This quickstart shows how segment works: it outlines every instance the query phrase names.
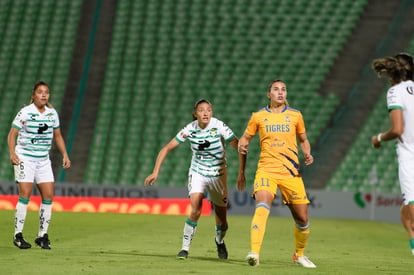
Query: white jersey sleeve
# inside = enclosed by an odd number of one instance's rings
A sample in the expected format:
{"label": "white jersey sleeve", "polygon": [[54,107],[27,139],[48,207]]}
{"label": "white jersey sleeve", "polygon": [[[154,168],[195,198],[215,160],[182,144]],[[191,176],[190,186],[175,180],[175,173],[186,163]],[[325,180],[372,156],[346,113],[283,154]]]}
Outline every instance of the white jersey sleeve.
{"label": "white jersey sleeve", "polygon": [[400,139],[398,139],[400,144],[403,143],[414,143],[414,81],[405,81],[393,86],[388,90],[387,95],[387,106],[388,110],[400,109],[403,112],[404,128],[403,134],[402,134]]}
{"label": "white jersey sleeve", "polygon": [[401,109],[403,108],[402,99],[402,94],[399,92],[401,91],[403,87],[400,85],[397,85],[390,87],[387,92],[387,106],[388,110],[397,109]]}

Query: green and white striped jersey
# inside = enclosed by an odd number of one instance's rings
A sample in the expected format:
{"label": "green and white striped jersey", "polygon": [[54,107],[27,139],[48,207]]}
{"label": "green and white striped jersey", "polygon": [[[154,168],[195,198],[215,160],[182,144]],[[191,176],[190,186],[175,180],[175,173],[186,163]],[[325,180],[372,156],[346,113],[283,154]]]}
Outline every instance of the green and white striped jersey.
{"label": "green and white striped jersey", "polygon": [[234,136],[233,131],[224,123],[216,118],[212,117],[207,127],[203,129],[200,128],[197,120],[195,120],[184,127],[175,137],[178,142],[182,143],[188,140],[190,141],[191,149],[193,153],[190,170],[206,177],[214,177],[219,176],[225,173],[226,162],[225,155],[225,146],[223,141],[230,141]]}
{"label": "green and white striped jersey", "polygon": [[41,114],[33,103],[22,108],[16,116],[12,123],[12,127],[13,127],[19,130],[15,151],[19,155],[31,160],[47,159],[49,156],[49,150],[51,149],[53,138],[53,131],[60,127],[58,115],[55,109],[46,107],[44,112]]}

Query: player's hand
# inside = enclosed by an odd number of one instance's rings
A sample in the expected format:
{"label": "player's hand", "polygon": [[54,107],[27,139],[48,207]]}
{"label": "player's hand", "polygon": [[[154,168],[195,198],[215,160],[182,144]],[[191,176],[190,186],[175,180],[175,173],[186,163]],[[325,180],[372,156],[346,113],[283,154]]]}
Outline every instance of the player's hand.
{"label": "player's hand", "polygon": [[243,191],[245,189],[246,185],[246,179],[244,173],[240,173],[239,171],[237,179],[237,190],[239,191]]}
{"label": "player's hand", "polygon": [[378,141],[378,137],[379,136],[375,135],[371,137],[371,144],[372,144],[374,148],[379,148],[381,147],[381,143]]}
{"label": "player's hand", "polygon": [[239,142],[238,147],[238,152],[241,154],[246,155],[248,152],[248,144],[240,144]]}
{"label": "player's hand", "polygon": [[10,160],[12,165],[17,165],[20,163],[19,156],[18,158],[17,154],[13,153],[10,155]]}
{"label": "player's hand", "polygon": [[311,165],[314,161],[314,159],[312,155],[310,154],[305,154],[304,157],[305,160],[304,163],[306,166]]}
{"label": "player's hand", "polygon": [[64,157],[63,159],[63,163],[62,165],[64,169],[67,169],[71,167],[71,162],[69,158],[68,157]]}
{"label": "player's hand", "polygon": [[149,185],[153,185],[156,181],[158,176],[155,174],[154,173],[150,174],[150,175],[146,177],[144,184],[145,186]]}

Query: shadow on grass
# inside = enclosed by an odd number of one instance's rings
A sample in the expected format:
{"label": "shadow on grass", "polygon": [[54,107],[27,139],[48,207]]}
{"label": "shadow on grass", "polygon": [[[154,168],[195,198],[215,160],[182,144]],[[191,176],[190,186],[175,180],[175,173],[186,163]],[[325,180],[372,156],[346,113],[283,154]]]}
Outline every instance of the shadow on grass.
{"label": "shadow on grass", "polygon": [[116,255],[122,255],[137,256],[154,258],[169,259],[175,259],[178,261],[196,260],[210,262],[219,262],[238,265],[242,264],[245,265],[246,263],[243,258],[239,260],[235,259],[231,259],[223,260],[213,257],[199,256],[189,256],[189,258],[185,260],[179,259],[177,259],[175,255],[158,253],[154,254],[155,253],[143,253],[139,251],[124,251],[126,252],[118,251],[104,251],[100,250],[102,251],[92,251],[91,253],[95,254]]}

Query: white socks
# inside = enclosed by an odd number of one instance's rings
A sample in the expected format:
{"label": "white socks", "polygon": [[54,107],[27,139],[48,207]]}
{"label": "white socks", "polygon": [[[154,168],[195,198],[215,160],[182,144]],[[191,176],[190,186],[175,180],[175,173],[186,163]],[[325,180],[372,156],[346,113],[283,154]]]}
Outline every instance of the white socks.
{"label": "white socks", "polygon": [[27,212],[28,202],[29,204],[29,199],[21,198],[20,197],[16,205],[15,214],[15,228],[14,235],[15,235],[20,232],[23,232],[24,225]]}
{"label": "white socks", "polygon": [[187,218],[186,222],[185,222],[183,235],[182,246],[182,250],[189,251],[191,243],[195,233],[196,232],[197,222],[193,222],[191,221]]}
{"label": "white socks", "polygon": [[43,237],[43,235],[47,233],[49,225],[51,220],[52,212],[52,201],[50,200],[42,200],[42,203],[39,210],[39,228],[38,237]]}
{"label": "white socks", "polygon": [[[52,212],[52,200],[43,200],[39,210],[39,229],[38,236],[41,237],[46,233],[47,233],[49,225],[51,220]],[[24,225],[27,213],[27,210],[30,199],[26,198],[19,197],[19,199],[16,205],[15,214],[15,225],[14,236],[18,233],[23,232]]]}

